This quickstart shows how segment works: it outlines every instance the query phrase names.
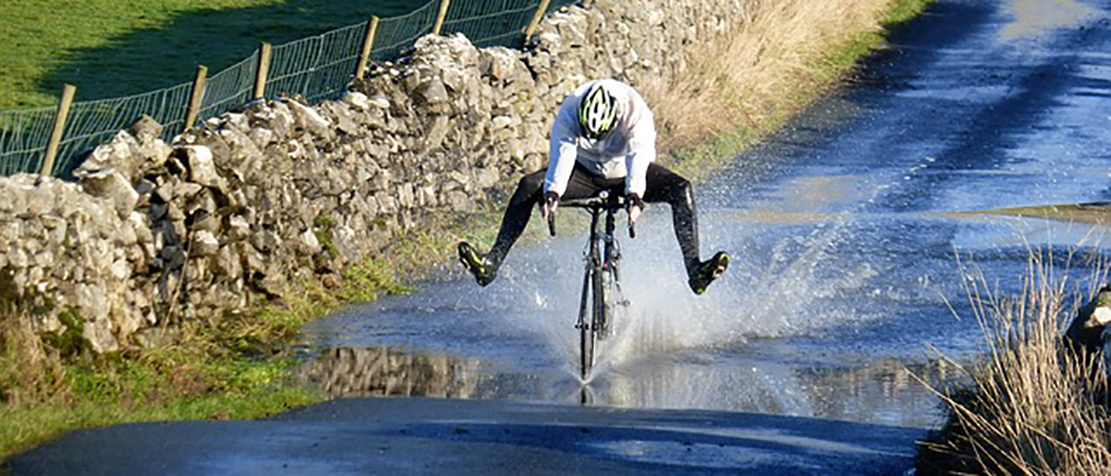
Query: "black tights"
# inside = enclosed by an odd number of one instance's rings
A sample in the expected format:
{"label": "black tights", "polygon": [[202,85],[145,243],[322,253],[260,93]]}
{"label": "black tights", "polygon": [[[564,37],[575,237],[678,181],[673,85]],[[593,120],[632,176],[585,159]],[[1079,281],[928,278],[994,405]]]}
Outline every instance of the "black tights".
{"label": "black tights", "polygon": [[[646,188],[643,200],[650,203],[665,202],[671,205],[674,229],[689,274],[699,265],[698,230],[692,186],[688,180],[660,165],[653,163],[648,166],[646,177]],[[487,258],[495,267],[499,265],[526,227],[532,214],[533,207],[541,202],[546,171],[542,170],[525,176],[521,180],[506,209],[496,241]],[[591,198],[604,189],[613,193],[624,193],[625,178],[607,179],[593,174],[577,163],[561,200],[567,200]]]}

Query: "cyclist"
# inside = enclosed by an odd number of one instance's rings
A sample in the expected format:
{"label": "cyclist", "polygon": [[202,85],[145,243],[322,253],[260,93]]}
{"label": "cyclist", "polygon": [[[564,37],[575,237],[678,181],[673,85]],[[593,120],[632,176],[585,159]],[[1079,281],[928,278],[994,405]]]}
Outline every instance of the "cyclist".
{"label": "cyclist", "polygon": [[522,178],[506,209],[496,241],[489,253],[482,254],[467,242],[458,243],[459,260],[483,287],[494,280],[499,266],[528,223],[534,204],[540,204],[542,217],[555,212],[561,199],[588,199],[603,190],[625,194],[629,222],[635,223],[646,202],[666,202],[671,206],[674,230],[681,249],[691,289],[698,295],[728,268],[729,255],[720,251],[707,261],[700,261],[697,221],[692,186],[688,180],[655,163],[656,155],[655,143],[656,137],[653,115],[640,95],[630,85],[611,79],[590,80],[575,89],[562,102],[551,132],[549,165],[546,171],[537,171]]}

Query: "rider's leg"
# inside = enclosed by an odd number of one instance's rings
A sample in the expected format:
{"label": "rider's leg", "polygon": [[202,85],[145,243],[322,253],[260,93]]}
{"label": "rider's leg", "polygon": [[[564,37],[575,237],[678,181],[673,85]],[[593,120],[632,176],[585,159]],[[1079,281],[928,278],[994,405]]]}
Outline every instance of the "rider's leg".
{"label": "rider's leg", "polygon": [[[461,242],[458,246],[460,261],[473,274],[480,285],[484,286],[493,281],[500,265],[529,222],[534,207],[542,200],[544,179],[546,175],[546,169],[525,176],[520,181],[506,208],[496,241],[489,253],[481,254],[469,243]],[[564,195],[568,199],[592,197],[599,189],[592,174],[580,166],[576,164]]]}
{"label": "rider's leg", "polygon": [[494,280],[498,269],[505,256],[526,227],[532,212],[532,206],[540,201],[546,172],[542,170],[525,176],[520,181],[506,208],[495,244],[489,253],[481,253],[466,241],[458,243],[458,252],[460,261],[467,270],[472,273],[479,285],[486,286]]}
{"label": "rider's leg", "polygon": [[695,268],[700,263],[698,229],[697,218],[692,186],[688,180],[660,165],[653,163],[647,168],[645,196],[642,198],[647,202],[665,202],[669,204],[672,210],[673,226],[683,257],[685,265],[688,271]]}
{"label": "rider's leg", "polygon": [[[506,209],[496,241],[487,258],[498,266],[523,232],[529,221],[534,207],[542,200],[544,179],[547,171],[537,171],[522,178]],[[596,194],[600,189],[597,178],[580,165],[576,164],[562,198],[566,200],[588,198]]]}
{"label": "rider's leg", "polygon": [[646,189],[644,198],[645,202],[667,202],[672,210],[673,226],[683,257],[688,276],[688,283],[696,294],[702,294],[707,286],[728,267],[729,256],[723,252],[718,252],[711,260],[704,262],[700,260],[697,216],[692,185],[688,180],[660,165],[653,163],[648,166],[646,177]]}
{"label": "rider's leg", "polygon": [[494,269],[498,267],[513,245],[523,232],[529,222],[534,206],[540,202],[543,192],[543,185],[546,173],[542,170],[525,176],[520,180],[516,190],[510,200],[505,211],[496,241],[487,256],[487,260],[493,265]]}

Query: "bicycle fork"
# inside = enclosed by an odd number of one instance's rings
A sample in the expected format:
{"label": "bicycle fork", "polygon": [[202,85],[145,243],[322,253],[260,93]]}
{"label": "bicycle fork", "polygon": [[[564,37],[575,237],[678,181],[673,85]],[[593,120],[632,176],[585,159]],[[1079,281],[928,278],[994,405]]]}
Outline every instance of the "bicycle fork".
{"label": "bicycle fork", "polygon": [[584,258],[586,270],[584,274],[584,278],[580,302],[579,318],[575,326],[576,329],[596,330],[596,323],[590,322],[590,306],[587,305],[588,297],[591,288],[592,276],[602,271],[602,265],[598,242],[599,241],[598,226],[600,210],[592,210],[589,243]]}

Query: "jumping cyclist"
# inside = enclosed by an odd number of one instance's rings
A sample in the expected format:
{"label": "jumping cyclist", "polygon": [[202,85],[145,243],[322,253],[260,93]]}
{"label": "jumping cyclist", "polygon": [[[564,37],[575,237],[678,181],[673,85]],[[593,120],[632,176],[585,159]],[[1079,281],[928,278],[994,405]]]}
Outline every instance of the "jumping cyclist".
{"label": "jumping cyclist", "polygon": [[720,251],[707,261],[700,261],[697,221],[692,186],[688,180],[655,163],[656,155],[655,143],[656,137],[653,115],[640,95],[628,85],[612,79],[597,79],[581,85],[566,97],[562,103],[552,129],[550,141],[550,161],[547,170],[535,172],[522,178],[506,209],[496,241],[489,253],[482,254],[467,242],[460,242],[458,246],[459,259],[482,287],[495,280],[499,266],[528,223],[534,204],[540,204],[542,218],[555,211],[561,199],[569,200],[591,198],[603,190],[625,194],[629,221],[634,224],[646,203],[665,202],[671,206],[674,230],[680,246],[688,275],[688,282],[694,293],[700,294],[728,268],[729,255]]}

